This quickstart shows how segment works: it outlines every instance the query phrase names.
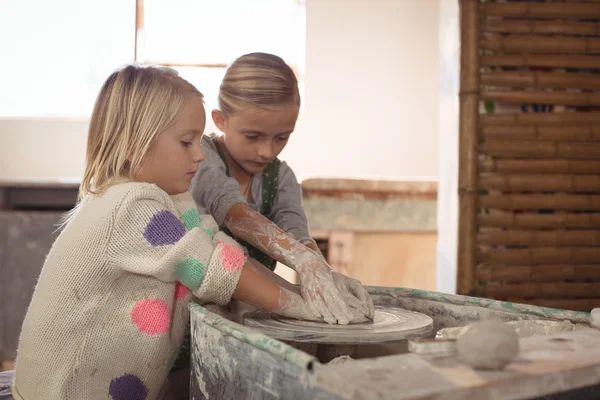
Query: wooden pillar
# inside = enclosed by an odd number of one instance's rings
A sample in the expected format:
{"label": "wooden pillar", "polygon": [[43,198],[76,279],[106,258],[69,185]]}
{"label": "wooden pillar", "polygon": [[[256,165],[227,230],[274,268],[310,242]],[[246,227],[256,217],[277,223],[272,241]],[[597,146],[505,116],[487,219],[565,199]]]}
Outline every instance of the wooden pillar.
{"label": "wooden pillar", "polygon": [[461,12],[461,49],[459,102],[460,100],[459,123],[459,180],[458,184],[459,198],[459,212],[457,276],[457,293],[462,294],[473,294],[475,278],[476,251],[475,247],[477,203],[477,142],[477,131],[479,100],[479,0],[460,0]]}

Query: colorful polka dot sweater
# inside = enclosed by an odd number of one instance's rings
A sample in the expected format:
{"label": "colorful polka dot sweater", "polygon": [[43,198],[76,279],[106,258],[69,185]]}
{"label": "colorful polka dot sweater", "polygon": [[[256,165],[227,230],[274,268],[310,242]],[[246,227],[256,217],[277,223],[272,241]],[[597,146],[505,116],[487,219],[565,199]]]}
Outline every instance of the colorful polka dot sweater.
{"label": "colorful polka dot sweater", "polygon": [[236,287],[246,256],[235,241],[218,230],[215,220],[207,215],[199,216],[190,194],[170,196],[154,185],[142,183],[128,183],[114,186],[101,196],[88,197],[57,239],[46,259],[22,328],[19,345],[13,394],[16,399],[33,400],[90,400],[97,399],[128,400],[160,399],[165,391],[167,374],[176,358],[189,320],[189,313],[186,306],[194,295],[201,302],[228,303]]}

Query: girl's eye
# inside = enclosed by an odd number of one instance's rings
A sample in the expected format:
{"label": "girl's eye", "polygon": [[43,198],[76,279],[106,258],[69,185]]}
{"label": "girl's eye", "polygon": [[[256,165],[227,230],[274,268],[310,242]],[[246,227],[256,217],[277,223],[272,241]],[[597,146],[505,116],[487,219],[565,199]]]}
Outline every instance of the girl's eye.
{"label": "girl's eye", "polygon": [[192,145],[192,142],[181,141],[181,143],[184,147],[188,147]]}
{"label": "girl's eye", "polygon": [[278,137],[278,140],[283,141],[287,141],[289,138],[289,136],[284,136],[282,137]]}
{"label": "girl's eye", "polygon": [[254,141],[252,140],[257,140],[258,138],[258,136],[256,135],[246,135],[246,138],[249,140]]}

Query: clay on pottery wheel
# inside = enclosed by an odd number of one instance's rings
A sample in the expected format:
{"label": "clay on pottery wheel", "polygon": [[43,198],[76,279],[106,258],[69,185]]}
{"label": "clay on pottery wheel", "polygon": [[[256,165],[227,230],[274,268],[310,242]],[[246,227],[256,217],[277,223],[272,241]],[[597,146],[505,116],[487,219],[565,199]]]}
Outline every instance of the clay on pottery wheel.
{"label": "clay on pottery wheel", "polygon": [[519,352],[519,340],[514,328],[503,322],[492,320],[488,320],[465,326],[459,335],[456,344],[456,349],[460,360],[477,369],[488,369],[493,370],[502,369],[516,358]]}
{"label": "clay on pottery wheel", "polygon": [[282,317],[263,310],[253,311],[243,315],[243,324],[274,338],[284,341],[327,344],[357,344],[389,342],[427,336],[431,333],[433,326],[433,318],[418,312],[392,307],[376,306],[374,320],[361,323],[355,323],[347,325],[331,325],[324,322],[303,321]]}

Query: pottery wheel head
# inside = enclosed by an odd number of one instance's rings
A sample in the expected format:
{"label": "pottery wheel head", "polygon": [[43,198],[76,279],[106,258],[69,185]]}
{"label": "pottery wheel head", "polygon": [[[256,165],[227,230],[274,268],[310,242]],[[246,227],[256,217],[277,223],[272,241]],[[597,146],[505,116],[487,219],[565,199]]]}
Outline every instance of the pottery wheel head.
{"label": "pottery wheel head", "polygon": [[244,325],[257,330],[267,335],[280,340],[332,344],[354,344],[387,342],[427,336],[431,333],[433,326],[433,319],[424,314],[399,308],[376,306],[374,320],[365,322],[347,325],[333,325],[322,322],[305,321],[286,318],[264,311],[254,311],[245,314],[243,318]]}

